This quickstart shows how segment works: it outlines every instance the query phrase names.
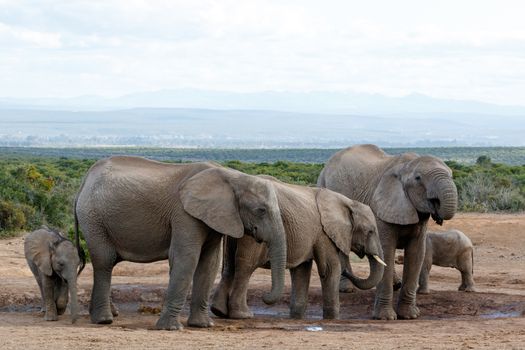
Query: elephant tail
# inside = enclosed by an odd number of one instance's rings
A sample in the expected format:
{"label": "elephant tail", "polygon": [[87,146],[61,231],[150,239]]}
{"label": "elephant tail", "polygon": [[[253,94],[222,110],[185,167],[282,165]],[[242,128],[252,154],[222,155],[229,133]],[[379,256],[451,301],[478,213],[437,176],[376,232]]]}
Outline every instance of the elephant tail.
{"label": "elephant tail", "polygon": [[83,181],[79,191],[75,199],[74,206],[74,218],[75,242],[77,250],[80,260],[80,264],[77,276],[80,275],[80,274],[85,267],[86,263],[86,256],[85,252],[81,246],[80,241],[79,224],[77,212],[77,208],[78,198],[81,191],[84,185],[84,181]]}
{"label": "elephant tail", "polygon": [[472,271],[471,272],[473,276],[474,274],[474,265],[473,250],[475,249],[471,249],[471,255],[472,267]]}

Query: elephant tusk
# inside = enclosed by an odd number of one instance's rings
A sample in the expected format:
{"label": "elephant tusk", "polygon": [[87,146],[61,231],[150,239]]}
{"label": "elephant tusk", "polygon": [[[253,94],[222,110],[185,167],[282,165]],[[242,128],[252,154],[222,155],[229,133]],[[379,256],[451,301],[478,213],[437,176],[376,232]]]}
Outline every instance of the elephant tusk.
{"label": "elephant tusk", "polygon": [[378,262],[384,266],[386,267],[388,265],[377,255],[373,255],[373,258]]}

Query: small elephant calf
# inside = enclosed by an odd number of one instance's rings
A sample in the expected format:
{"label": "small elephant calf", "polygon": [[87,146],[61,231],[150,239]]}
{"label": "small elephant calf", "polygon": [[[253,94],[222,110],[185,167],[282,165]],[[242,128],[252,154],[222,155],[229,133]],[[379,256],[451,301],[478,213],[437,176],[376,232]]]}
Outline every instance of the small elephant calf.
{"label": "small elephant calf", "polygon": [[85,262],[83,252],[79,256],[79,252],[72,242],[64,237],[58,232],[44,227],[33,232],[26,236],[24,246],[25,257],[29,266],[37,281],[41,293],[42,301],[42,308],[45,313],[44,319],[48,321],[56,321],[59,315],[64,313],[68,303],[68,291],[71,302],[71,311],[72,323],[75,323],[78,318],[77,283],[77,277],[83,269]]}
{"label": "small elephant calf", "polygon": [[462,282],[458,290],[468,292],[475,292],[473,277],[473,245],[470,239],[462,232],[458,230],[451,230],[443,232],[427,232],[426,247],[425,257],[419,279],[419,285],[418,294],[429,294],[428,283],[428,277],[432,265],[457,268],[461,273]]}

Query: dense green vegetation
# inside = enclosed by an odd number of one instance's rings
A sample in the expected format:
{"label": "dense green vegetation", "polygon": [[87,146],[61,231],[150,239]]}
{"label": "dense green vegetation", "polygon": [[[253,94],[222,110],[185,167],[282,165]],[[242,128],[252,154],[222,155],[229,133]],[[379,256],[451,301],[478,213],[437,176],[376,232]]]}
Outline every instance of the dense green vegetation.
{"label": "dense green vegetation", "polygon": [[[73,201],[83,176],[96,160],[60,157],[46,157],[23,155],[0,154],[0,237],[5,237],[16,232],[34,229],[44,224],[71,232],[73,225]],[[481,155],[473,166],[452,160],[446,162],[453,170],[459,194],[459,210],[464,211],[525,211],[525,165],[508,165],[492,162],[489,156]],[[308,185],[314,185],[323,166],[319,163],[282,161],[250,163],[230,160],[221,163],[227,166],[252,174],[268,174],[287,182]]]}

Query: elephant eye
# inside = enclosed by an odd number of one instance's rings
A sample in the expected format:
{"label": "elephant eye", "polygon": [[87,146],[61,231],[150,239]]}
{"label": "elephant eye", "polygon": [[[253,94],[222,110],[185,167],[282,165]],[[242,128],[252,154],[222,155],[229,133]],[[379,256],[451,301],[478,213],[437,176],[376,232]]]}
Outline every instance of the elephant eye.
{"label": "elephant eye", "polygon": [[421,176],[417,175],[415,178],[415,180],[420,181],[421,180]]}
{"label": "elephant eye", "polygon": [[264,216],[266,213],[266,208],[262,207],[260,207],[255,209],[255,214],[258,216]]}

